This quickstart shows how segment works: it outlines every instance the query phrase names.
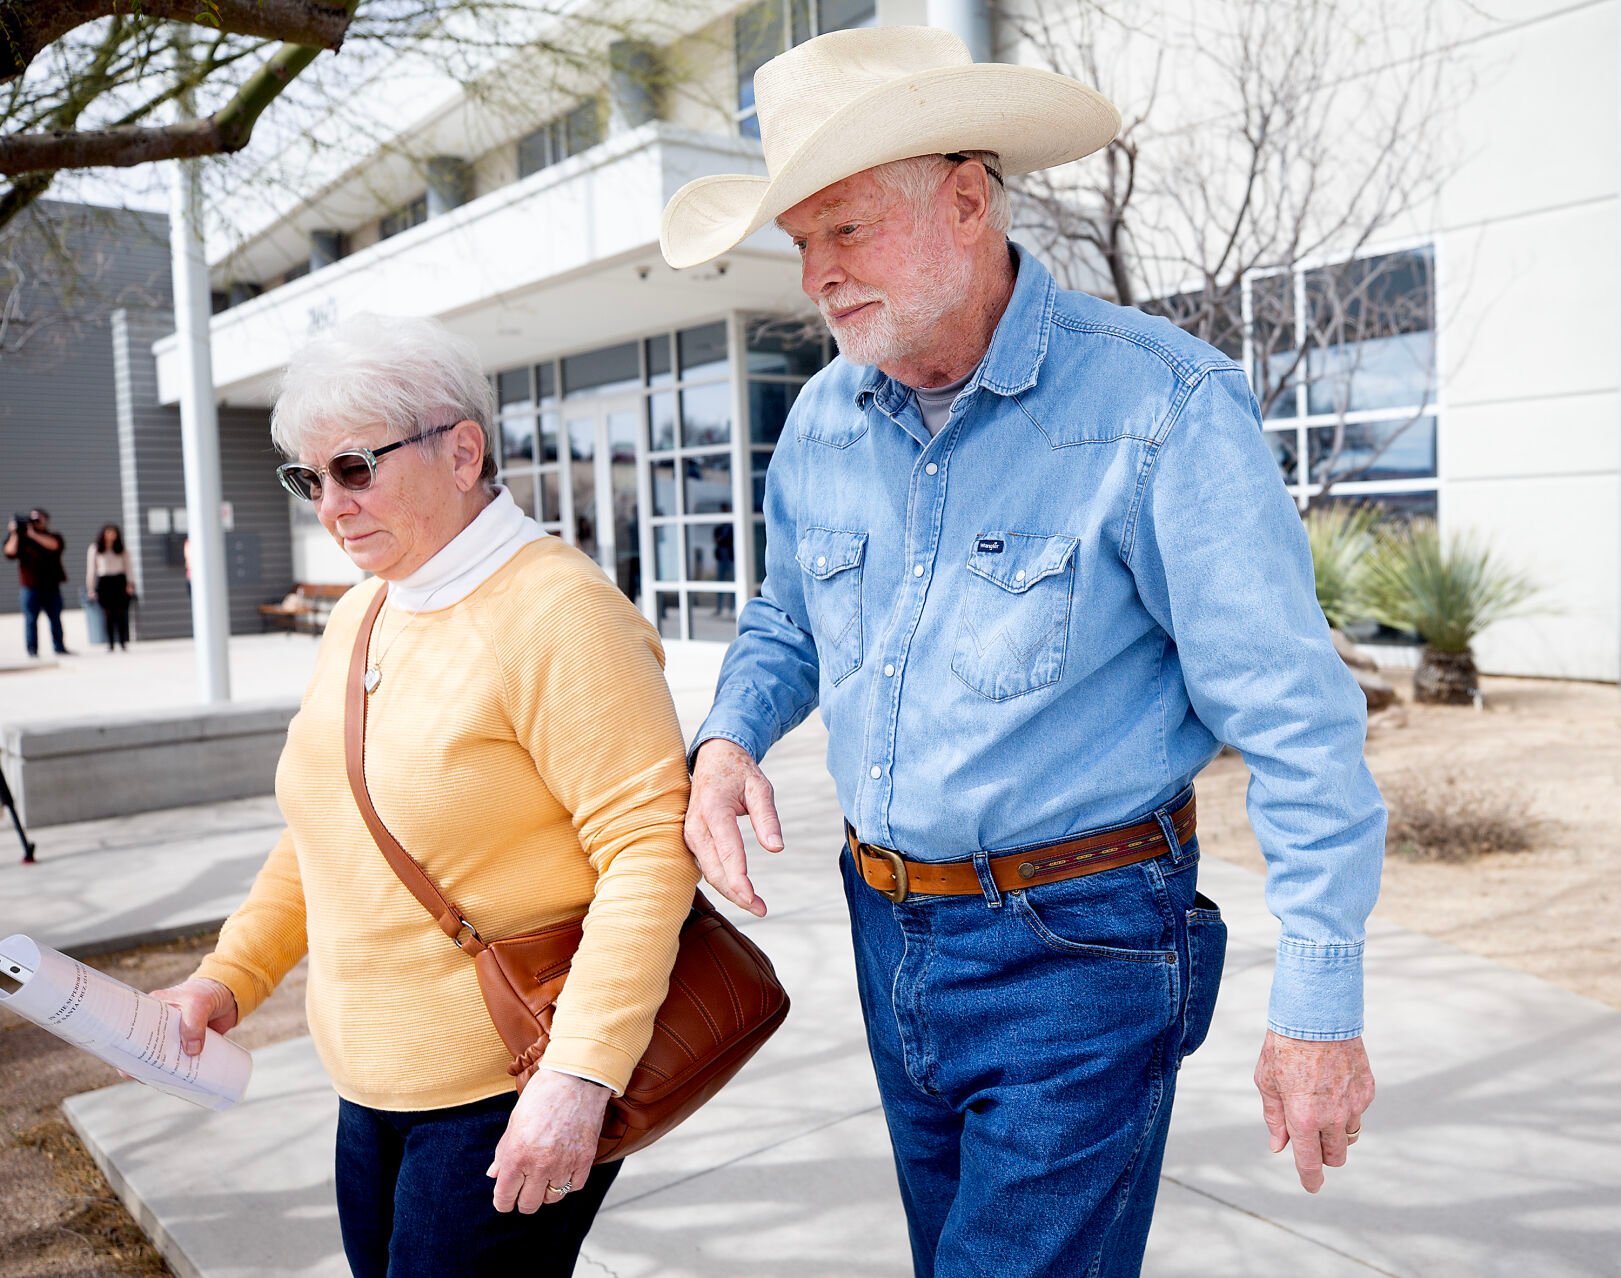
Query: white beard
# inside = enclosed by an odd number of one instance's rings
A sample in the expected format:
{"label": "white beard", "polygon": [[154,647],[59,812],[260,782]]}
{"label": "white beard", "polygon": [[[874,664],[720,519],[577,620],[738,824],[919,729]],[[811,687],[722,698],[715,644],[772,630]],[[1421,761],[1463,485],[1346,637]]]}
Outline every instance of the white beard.
{"label": "white beard", "polygon": [[[910,296],[898,303],[893,294],[871,286],[856,285],[818,300],[818,307],[843,356],[853,363],[878,366],[926,351],[936,341],[935,328],[961,303],[972,275],[972,260],[952,253],[946,245],[934,244],[919,248],[922,259]],[[836,323],[829,314],[868,302],[878,303],[845,323]]]}

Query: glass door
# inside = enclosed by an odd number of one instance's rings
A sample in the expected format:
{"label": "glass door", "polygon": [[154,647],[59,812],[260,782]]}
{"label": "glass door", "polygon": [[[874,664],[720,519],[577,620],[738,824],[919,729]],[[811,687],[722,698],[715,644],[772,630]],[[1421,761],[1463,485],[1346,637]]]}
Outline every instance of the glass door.
{"label": "glass door", "polygon": [[642,584],[637,462],[642,414],[641,396],[626,400],[565,403],[564,424],[570,461],[568,539],[597,562],[634,604],[641,605]]}

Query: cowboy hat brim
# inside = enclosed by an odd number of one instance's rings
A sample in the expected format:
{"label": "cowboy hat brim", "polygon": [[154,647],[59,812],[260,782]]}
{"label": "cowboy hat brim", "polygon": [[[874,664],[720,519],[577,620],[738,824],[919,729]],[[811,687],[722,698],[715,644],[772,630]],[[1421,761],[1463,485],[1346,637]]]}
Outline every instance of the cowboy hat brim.
{"label": "cowboy hat brim", "polygon": [[919,155],[983,150],[998,153],[1005,175],[1019,175],[1077,160],[1107,145],[1117,134],[1121,119],[1108,99],[1070,78],[1040,69],[1000,64],[969,64],[928,70],[883,84],[856,98],[825,120],[772,176],[716,175],[689,181],[670,198],[661,221],[660,242],[665,259],[676,269],[698,265],[726,252],[763,225],[825,187],[880,164]]}

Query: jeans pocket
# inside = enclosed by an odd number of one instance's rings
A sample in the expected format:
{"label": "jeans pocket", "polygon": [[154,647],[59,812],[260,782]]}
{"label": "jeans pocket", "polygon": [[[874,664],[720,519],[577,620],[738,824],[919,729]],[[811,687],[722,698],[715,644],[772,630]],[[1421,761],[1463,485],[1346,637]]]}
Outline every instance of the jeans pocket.
{"label": "jeans pocket", "polygon": [[860,532],[811,527],[802,531],[796,557],[806,576],[804,591],[821,668],[833,684],[837,684],[858,668],[862,659],[861,606],[861,572],[867,535]]}
{"label": "jeans pocket", "polygon": [[952,672],[970,689],[991,700],[1005,700],[1046,687],[1062,678],[1072,600],[1076,539],[999,531],[978,535],[966,566],[969,574],[960,605]]}
{"label": "jeans pocket", "polygon": [[1225,957],[1227,929],[1216,903],[1201,893],[1196,895],[1194,908],[1186,911],[1189,965],[1188,985],[1183,1017],[1183,1030],[1179,1059],[1191,1054],[1204,1042],[1212,1023]]}
{"label": "jeans pocket", "polygon": [[1176,964],[1176,949],[1167,947],[1173,934],[1170,920],[1162,911],[1160,895],[1140,865],[1086,875],[1007,893],[1013,913],[1033,937],[1049,950],[1063,954],[1155,964]]}

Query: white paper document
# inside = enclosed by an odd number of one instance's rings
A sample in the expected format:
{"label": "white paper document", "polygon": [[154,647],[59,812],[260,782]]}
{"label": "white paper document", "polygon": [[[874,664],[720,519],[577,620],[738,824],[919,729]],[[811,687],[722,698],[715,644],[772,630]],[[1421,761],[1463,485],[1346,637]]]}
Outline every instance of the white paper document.
{"label": "white paper document", "polygon": [[206,1030],[202,1053],[190,1057],[180,1049],[180,1018],[177,1009],[19,933],[0,940],[0,1005],[93,1055],[147,1085],[194,1104],[224,1111],[242,1098],[251,1075],[252,1057],[246,1050],[212,1030]]}

